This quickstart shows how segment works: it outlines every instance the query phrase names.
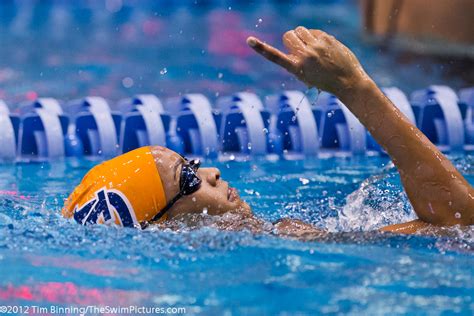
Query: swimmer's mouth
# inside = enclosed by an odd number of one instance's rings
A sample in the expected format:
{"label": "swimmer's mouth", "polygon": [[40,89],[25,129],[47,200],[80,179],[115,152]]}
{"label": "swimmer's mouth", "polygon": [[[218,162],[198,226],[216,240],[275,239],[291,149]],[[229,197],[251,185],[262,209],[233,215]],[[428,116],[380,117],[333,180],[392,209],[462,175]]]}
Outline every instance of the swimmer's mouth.
{"label": "swimmer's mouth", "polygon": [[238,199],[238,194],[236,189],[235,188],[231,188],[229,187],[227,191],[227,199],[231,202],[233,202]]}

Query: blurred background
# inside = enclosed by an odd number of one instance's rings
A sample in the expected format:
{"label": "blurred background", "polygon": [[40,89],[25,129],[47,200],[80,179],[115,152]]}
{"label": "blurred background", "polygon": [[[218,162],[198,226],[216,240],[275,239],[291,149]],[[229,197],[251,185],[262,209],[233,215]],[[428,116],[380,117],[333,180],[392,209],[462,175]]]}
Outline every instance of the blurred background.
{"label": "blurred background", "polygon": [[[435,34],[459,34],[462,43],[466,27],[472,19],[472,0],[436,1],[415,0],[416,6],[407,5],[407,1],[348,0],[288,1],[218,1],[204,0],[186,1],[116,0],[73,1],[57,0],[1,0],[0,8],[0,97],[11,104],[40,96],[68,99],[89,95],[100,95],[114,101],[136,93],[154,93],[163,98],[190,92],[201,92],[211,98],[244,90],[265,94],[285,89],[306,89],[282,70],[256,56],[246,45],[245,40],[248,35],[255,35],[281,48],[281,34],[299,25],[323,30],[334,35],[354,51],[370,75],[382,86],[396,86],[407,92],[434,84],[444,84],[456,89],[474,85],[472,46],[463,44],[451,46],[443,50],[446,37],[441,36],[436,45],[423,46],[421,41],[403,41],[404,35],[415,38],[426,35],[424,28],[414,30],[414,25],[422,25],[424,17],[428,26],[440,22],[439,30],[454,24],[435,16],[430,21],[427,7],[437,8],[436,3],[460,3],[458,10],[469,17],[460,29],[452,28],[444,32],[432,31],[428,38]],[[443,6],[438,11],[451,13],[452,21],[465,21]],[[412,13],[414,7],[426,14]]]}

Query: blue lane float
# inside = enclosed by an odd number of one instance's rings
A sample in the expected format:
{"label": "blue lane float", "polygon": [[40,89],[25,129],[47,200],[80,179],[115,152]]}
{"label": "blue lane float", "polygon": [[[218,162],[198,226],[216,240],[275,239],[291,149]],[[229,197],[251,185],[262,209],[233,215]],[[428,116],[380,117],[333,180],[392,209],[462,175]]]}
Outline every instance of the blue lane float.
{"label": "blue lane float", "polygon": [[217,107],[222,113],[222,120],[220,132],[221,149],[224,154],[251,155],[265,155],[269,152],[268,133],[270,113],[264,110],[264,107],[259,97],[253,93],[241,92],[230,96],[222,97],[217,100]]}
{"label": "blue lane float", "polygon": [[462,151],[465,138],[463,120],[461,111],[458,105],[458,98],[455,92],[450,88],[446,86],[439,86],[433,85],[426,89],[414,91],[411,95],[411,101],[417,122],[418,128],[436,145],[443,151]]}
{"label": "blue lane float", "polygon": [[136,148],[149,145],[153,145],[168,146],[167,133],[170,123],[170,116],[165,113],[164,108],[161,102],[155,95],[148,94],[146,95],[138,95],[130,99],[119,102],[119,107],[123,114],[122,127],[120,137],[120,147],[123,153],[127,152]]}
{"label": "blue lane float", "polygon": [[459,90],[459,104],[463,106],[465,109],[464,122],[465,130],[466,144],[469,150],[474,149],[474,88],[467,88]]}
{"label": "blue lane float", "polygon": [[[320,153],[371,154],[375,151],[383,152],[353,114],[333,94],[321,93],[313,106],[301,91],[286,91],[266,98],[265,106],[257,95],[245,91],[217,99],[215,109],[206,97],[200,94],[189,94],[168,100],[165,107],[155,95],[138,95],[117,103],[120,112],[113,112],[104,98],[90,97],[69,102],[64,105],[52,98],[42,98],[16,106],[20,115],[12,114],[4,102],[0,102],[0,161],[16,160],[14,158],[49,160],[64,156],[76,156],[89,155],[109,158],[144,145],[162,145],[184,155],[215,158],[221,153],[225,158],[232,155],[245,157],[272,154],[277,154],[287,159],[315,156]],[[432,86],[411,94],[411,105],[404,93],[396,88],[382,88],[385,95],[443,151],[474,150],[474,88],[459,90],[459,99],[454,91],[447,87]]]}
{"label": "blue lane float", "polygon": [[166,105],[166,109],[174,118],[170,126],[170,137],[179,139],[181,150],[183,154],[193,156],[200,156],[212,158],[217,157],[219,149],[218,138],[219,140],[218,129],[218,125],[216,122],[220,117],[214,114],[211,104],[207,98],[201,94],[187,94],[181,97],[169,99]]}
{"label": "blue lane float", "polygon": [[75,100],[68,103],[66,108],[73,121],[69,136],[74,137],[74,134],[77,138],[78,146],[83,148],[83,154],[92,156],[113,157],[119,153],[119,146],[118,139],[120,131],[121,117],[120,113],[112,112],[107,102],[103,97],[92,96],[81,99]]}
{"label": "blue lane float", "polygon": [[319,150],[319,141],[317,124],[312,112],[310,103],[303,92],[299,91],[286,91],[280,94],[269,96],[266,103],[267,108],[272,114],[270,122],[270,131],[271,135],[270,140],[274,143],[280,143],[284,152],[293,155],[316,156]]}
{"label": "blue lane float", "polygon": [[67,132],[69,121],[68,117],[64,115],[59,102],[52,98],[40,98],[35,101],[25,103],[20,106],[20,112],[22,113],[20,127],[18,146],[20,157],[28,159],[55,159],[65,156],[65,151],[64,138]]}
{"label": "blue lane float", "polygon": [[367,133],[364,127],[339,99],[333,95],[323,91],[318,97],[313,111],[318,122],[320,139],[322,148],[347,152],[357,155],[365,154],[367,147]]}
{"label": "blue lane float", "polygon": [[17,143],[19,124],[20,121],[18,117],[11,114],[8,107],[4,101],[0,99],[0,161],[11,161],[15,160],[17,152]]}

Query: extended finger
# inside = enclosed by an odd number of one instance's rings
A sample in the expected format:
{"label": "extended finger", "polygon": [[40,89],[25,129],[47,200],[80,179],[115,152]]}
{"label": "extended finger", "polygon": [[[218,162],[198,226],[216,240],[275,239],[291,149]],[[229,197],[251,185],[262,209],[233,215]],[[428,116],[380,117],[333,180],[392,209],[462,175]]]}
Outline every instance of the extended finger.
{"label": "extended finger", "polygon": [[294,72],[294,62],[290,59],[291,58],[279,50],[270,45],[265,43],[254,37],[249,37],[247,40],[248,45],[252,48],[258,53],[270,61],[275,63],[281,66],[291,72]]}
{"label": "extended finger", "polygon": [[283,36],[283,42],[285,46],[291,54],[299,55],[298,54],[299,52],[303,52],[305,49],[305,44],[296,34],[294,30],[286,32]]}
{"label": "extended finger", "polygon": [[298,37],[307,45],[311,43],[315,40],[315,37],[313,35],[307,28],[303,27],[299,26],[301,27],[296,28],[295,32]]}

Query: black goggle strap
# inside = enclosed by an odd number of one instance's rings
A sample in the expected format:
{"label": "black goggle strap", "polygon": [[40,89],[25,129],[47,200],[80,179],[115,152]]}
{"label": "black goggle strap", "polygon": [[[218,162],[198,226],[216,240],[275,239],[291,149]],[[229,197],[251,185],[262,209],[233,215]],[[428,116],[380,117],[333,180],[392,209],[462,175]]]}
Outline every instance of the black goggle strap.
{"label": "black goggle strap", "polygon": [[[141,228],[144,229],[148,226],[148,223],[157,221],[164,216],[167,212],[179,199],[185,195],[191,194],[195,192],[200,185],[201,182],[196,173],[200,166],[201,162],[198,159],[189,161],[185,158],[186,163],[183,167],[180,179],[180,192],[158,213],[154,217],[148,221],[140,223]],[[193,174],[189,175],[192,170]]]}
{"label": "black goggle strap", "polygon": [[163,217],[170,208],[184,195],[182,192],[179,192],[166,206],[149,221],[150,222],[158,221],[159,219]]}
{"label": "black goggle strap", "polygon": [[[186,190],[185,188],[187,183],[187,179],[184,179],[181,178],[180,182],[180,192],[158,213],[148,222],[152,222],[157,221],[164,216],[169,209],[182,197],[187,194]],[[185,167],[184,165],[183,168]],[[183,181],[183,180],[184,180],[184,184]]]}
{"label": "black goggle strap", "polygon": [[150,222],[151,223],[157,221],[162,218],[173,205],[184,195],[182,192],[179,192],[164,208],[151,219],[148,221],[144,221],[140,223],[141,230],[142,229],[144,229],[148,227]]}

